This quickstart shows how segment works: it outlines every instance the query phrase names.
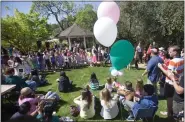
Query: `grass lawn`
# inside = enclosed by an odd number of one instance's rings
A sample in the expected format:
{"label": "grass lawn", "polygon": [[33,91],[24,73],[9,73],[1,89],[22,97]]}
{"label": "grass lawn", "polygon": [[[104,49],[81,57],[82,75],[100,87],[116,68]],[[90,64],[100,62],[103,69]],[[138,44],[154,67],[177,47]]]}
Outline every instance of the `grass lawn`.
{"label": "grass lawn", "polygon": [[[106,83],[106,79],[109,75],[110,77],[109,67],[91,67],[87,68],[79,69],[74,69],[70,71],[66,71],[67,76],[73,81],[73,84],[77,84],[76,85],[73,92],[67,93],[60,93],[58,90],[58,84],[56,81],[57,78],[59,78],[59,72],[53,73],[54,72],[49,72],[46,77],[49,81],[50,85],[38,88],[37,92],[38,91],[45,94],[48,90],[56,91],[60,96],[62,99],[62,100],[59,104],[57,112],[57,115],[62,116],[70,116],[69,112],[70,108],[69,109],[70,105],[75,105],[73,101],[75,97],[77,97],[80,95],[81,91],[88,83],[90,78],[90,74],[93,72],[95,72],[100,83],[100,84],[104,85]],[[128,80],[132,82],[135,89],[135,87],[136,79],[140,77],[144,70],[137,70],[133,69],[129,70],[125,69],[124,71],[124,75],[118,78],[118,81],[122,83],[123,83]],[[159,112],[162,111],[166,110],[166,100],[159,100],[159,107],[155,120],[157,122],[170,122],[163,116],[161,116]],[[100,114],[101,107],[100,103],[96,103],[96,114],[94,118],[90,120],[96,121],[100,121],[104,119],[100,116]],[[93,94],[97,96],[99,99],[99,94],[100,90],[96,91],[93,91]],[[121,119],[120,113],[114,120],[115,121],[120,121]],[[84,120],[80,118],[80,116],[77,117],[72,119],[79,121],[83,121]],[[124,120],[126,119],[127,115],[128,114],[123,114]],[[146,82],[146,77],[143,77],[144,82]]]}

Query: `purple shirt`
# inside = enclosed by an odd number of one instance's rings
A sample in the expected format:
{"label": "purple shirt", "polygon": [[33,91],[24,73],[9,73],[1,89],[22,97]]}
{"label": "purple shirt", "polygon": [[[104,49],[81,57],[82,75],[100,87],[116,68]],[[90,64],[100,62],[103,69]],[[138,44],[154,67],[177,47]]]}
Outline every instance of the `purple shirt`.
{"label": "purple shirt", "polygon": [[36,110],[36,103],[38,103],[38,99],[36,98],[25,98],[22,100],[18,99],[20,100],[18,100],[19,106],[25,102],[29,102],[31,105],[31,106],[30,110],[28,114],[30,114]]}

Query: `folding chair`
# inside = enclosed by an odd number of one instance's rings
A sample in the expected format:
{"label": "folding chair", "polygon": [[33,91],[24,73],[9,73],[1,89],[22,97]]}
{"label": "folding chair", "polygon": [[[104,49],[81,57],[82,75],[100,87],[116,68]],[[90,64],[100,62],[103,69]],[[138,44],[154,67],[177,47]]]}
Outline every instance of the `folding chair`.
{"label": "folding chair", "polygon": [[154,122],[155,116],[155,114],[158,108],[156,107],[152,107],[150,108],[144,109],[140,109],[136,112],[135,113],[133,112],[134,117],[134,121],[137,121],[139,119],[144,119],[148,121],[146,122],[150,122],[148,120],[148,118],[152,118],[152,122]]}

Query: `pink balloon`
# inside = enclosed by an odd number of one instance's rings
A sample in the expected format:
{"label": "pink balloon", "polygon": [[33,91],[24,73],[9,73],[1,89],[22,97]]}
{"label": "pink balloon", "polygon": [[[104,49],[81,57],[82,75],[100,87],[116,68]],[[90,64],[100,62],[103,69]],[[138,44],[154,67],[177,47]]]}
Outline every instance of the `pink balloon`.
{"label": "pink balloon", "polygon": [[109,17],[110,18],[117,24],[118,21],[120,16],[120,11],[119,7],[114,1],[110,0],[103,0],[106,2],[101,2],[101,3],[98,8],[97,13],[98,18],[105,17]]}

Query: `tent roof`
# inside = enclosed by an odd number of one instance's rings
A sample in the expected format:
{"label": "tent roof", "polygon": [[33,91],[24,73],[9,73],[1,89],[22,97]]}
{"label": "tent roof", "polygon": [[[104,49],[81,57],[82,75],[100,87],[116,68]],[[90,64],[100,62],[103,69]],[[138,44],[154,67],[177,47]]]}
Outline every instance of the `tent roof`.
{"label": "tent roof", "polygon": [[88,30],[83,29],[80,27],[75,23],[73,25],[61,32],[58,36],[59,38],[64,37],[81,37],[86,36],[84,37],[90,36],[92,36],[90,37],[94,36],[92,32]]}

